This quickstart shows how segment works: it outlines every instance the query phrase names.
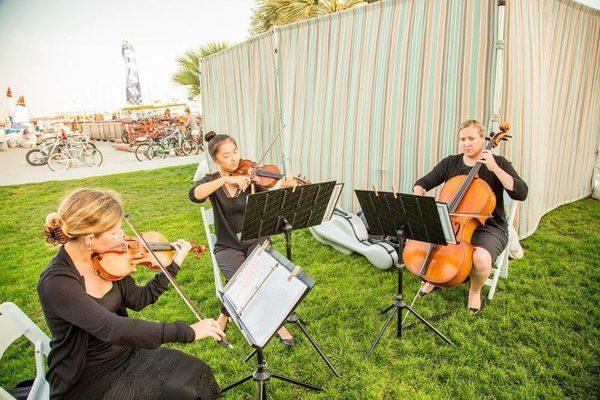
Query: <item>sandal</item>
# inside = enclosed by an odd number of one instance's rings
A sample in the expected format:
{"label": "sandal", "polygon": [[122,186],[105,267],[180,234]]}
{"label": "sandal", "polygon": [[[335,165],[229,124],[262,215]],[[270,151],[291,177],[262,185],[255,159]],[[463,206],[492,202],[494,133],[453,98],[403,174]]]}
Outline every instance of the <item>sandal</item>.
{"label": "sandal", "polygon": [[476,315],[480,314],[485,305],[485,301],[484,299],[481,303],[480,307],[478,308],[469,307],[469,310],[472,316],[476,316]]}

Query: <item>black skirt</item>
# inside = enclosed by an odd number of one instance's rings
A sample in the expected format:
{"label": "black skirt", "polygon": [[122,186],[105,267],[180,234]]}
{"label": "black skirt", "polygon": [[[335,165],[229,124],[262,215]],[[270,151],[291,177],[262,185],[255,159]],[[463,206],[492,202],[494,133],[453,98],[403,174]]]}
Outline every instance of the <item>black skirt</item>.
{"label": "black skirt", "polygon": [[508,233],[494,226],[488,225],[481,225],[474,232],[470,243],[475,247],[482,247],[490,253],[493,263],[507,246],[508,242]]}
{"label": "black skirt", "polygon": [[220,391],[210,367],[203,361],[179,351],[162,347],[150,350],[146,349],[136,349],[122,366],[92,381],[80,382],[75,391],[70,393],[69,398],[101,399],[110,400],[130,400],[197,399],[208,400],[220,397]]}

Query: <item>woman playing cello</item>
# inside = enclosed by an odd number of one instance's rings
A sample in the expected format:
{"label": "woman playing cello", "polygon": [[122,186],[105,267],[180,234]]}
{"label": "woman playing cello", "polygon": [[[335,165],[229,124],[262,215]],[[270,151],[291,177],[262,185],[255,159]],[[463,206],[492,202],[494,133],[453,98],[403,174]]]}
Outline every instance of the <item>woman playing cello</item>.
{"label": "woman playing cello", "polygon": [[[507,192],[512,199],[521,201],[526,199],[528,191],[526,183],[521,179],[508,160],[501,156],[493,155],[490,150],[485,150],[485,129],[477,120],[468,120],[459,125],[458,132],[461,154],[453,155],[445,158],[434,167],[432,171],[415,182],[412,193],[419,195],[424,195],[429,191],[452,178],[461,175],[467,175],[473,166],[478,162],[482,164],[479,174],[479,178],[485,181],[493,191],[496,199],[495,208],[492,213],[492,217],[476,229],[470,243],[476,248],[473,254],[470,278],[471,282],[469,291],[468,306],[472,313],[477,314],[481,309],[481,290],[491,271],[493,262],[504,249],[508,242],[508,230],[503,201],[503,191]],[[436,287],[430,283],[426,283],[418,293],[423,297]]]}

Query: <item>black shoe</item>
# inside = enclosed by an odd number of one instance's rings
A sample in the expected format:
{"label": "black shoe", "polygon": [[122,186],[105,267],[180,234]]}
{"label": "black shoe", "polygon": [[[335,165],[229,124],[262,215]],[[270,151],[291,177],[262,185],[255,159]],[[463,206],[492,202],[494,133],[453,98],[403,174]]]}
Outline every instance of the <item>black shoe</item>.
{"label": "black shoe", "polygon": [[425,292],[420,289],[419,290],[417,294],[419,297],[423,297],[426,296],[426,295],[438,290],[441,290],[441,288],[437,286],[434,286],[434,287],[431,291],[427,292]]}
{"label": "black shoe", "polygon": [[280,336],[282,335],[277,334],[278,337],[281,342],[287,347],[293,347],[295,343],[294,340],[294,338],[285,339]]}
{"label": "black shoe", "polygon": [[484,307],[485,303],[485,299],[484,301],[482,301],[480,306],[479,308],[475,308],[469,307],[469,310],[472,316],[476,316],[476,315],[480,314],[480,313]]}

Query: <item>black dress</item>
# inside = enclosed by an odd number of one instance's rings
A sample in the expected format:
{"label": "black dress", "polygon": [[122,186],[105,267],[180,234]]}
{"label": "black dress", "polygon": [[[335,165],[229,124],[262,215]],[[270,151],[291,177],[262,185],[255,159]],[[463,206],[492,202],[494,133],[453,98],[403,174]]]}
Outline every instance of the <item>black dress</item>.
{"label": "black dress", "polygon": [[[478,227],[474,233],[471,242],[474,247],[482,247],[490,253],[493,262],[506,247],[508,243],[508,230],[504,206],[504,198],[503,194],[505,190],[512,199],[521,201],[526,199],[528,191],[526,183],[522,180],[509,161],[501,156],[494,155],[495,160],[499,167],[510,175],[514,180],[513,190],[506,190],[495,174],[482,165],[477,175],[490,186],[496,198],[496,206],[492,214],[492,218],[488,219],[485,224]],[[426,175],[415,182],[414,186],[420,186],[428,191],[458,175],[467,175],[472,168],[464,163],[462,154],[447,156],[441,161]]]}
{"label": "black dress", "polygon": [[[194,341],[194,331],[186,322],[160,323],[127,317],[127,308],[138,311],[155,302],[168,287],[169,283],[163,273],[158,274],[144,286],[137,286],[131,276],[112,283],[113,287],[101,298],[94,298],[86,293],[84,279],[79,273],[65,249],[61,247],[58,253],[40,277],[38,285],[38,293],[44,314],[52,335],[48,360],[49,366],[47,378],[50,383],[52,399],[158,399],[167,398],[190,399],[213,399],[219,396],[218,386],[209,367],[202,361],[178,351],[160,347],[162,343],[176,342],[189,343]],[[179,266],[173,262],[167,269],[174,275],[178,274]]]}
{"label": "black dress", "polygon": [[[242,230],[247,199],[251,192],[250,186],[244,191],[239,191],[231,197],[223,185],[209,196],[213,212],[215,229],[217,238],[214,252],[217,263],[226,280],[230,280],[257,245],[263,243],[268,237],[241,242],[237,236]],[[204,203],[208,198],[197,199],[194,194],[195,187],[219,178],[221,174],[217,173],[207,174],[192,187],[189,192],[190,200],[197,203]],[[229,315],[223,305],[220,312],[225,315]],[[265,189],[257,188],[256,191],[262,191]]]}

